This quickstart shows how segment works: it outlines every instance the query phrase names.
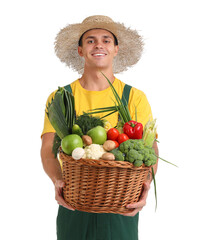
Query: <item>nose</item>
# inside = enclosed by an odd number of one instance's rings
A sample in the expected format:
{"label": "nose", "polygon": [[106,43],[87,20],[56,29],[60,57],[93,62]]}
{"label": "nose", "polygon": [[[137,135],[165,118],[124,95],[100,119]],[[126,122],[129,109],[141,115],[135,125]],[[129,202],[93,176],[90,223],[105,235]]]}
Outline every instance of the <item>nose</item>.
{"label": "nose", "polygon": [[96,50],[97,49],[99,49],[103,48],[102,42],[101,41],[97,41],[95,45]]}

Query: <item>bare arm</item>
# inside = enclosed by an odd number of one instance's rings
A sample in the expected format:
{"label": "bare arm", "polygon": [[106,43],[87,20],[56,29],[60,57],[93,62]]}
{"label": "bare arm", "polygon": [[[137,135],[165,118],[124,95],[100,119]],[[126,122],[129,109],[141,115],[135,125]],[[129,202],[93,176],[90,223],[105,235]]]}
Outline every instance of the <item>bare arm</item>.
{"label": "bare arm", "polygon": [[65,203],[65,202],[62,195],[62,191],[65,184],[65,183],[62,179],[61,167],[60,166],[58,159],[56,158],[55,157],[52,151],[53,141],[54,137],[54,133],[45,133],[42,137],[41,157],[42,161],[43,167],[46,173],[50,178],[54,184],[55,188],[55,198],[59,204],[71,210],[75,210],[72,207]]}
{"label": "bare arm", "polygon": [[54,135],[54,133],[47,133],[43,135],[42,139],[41,156],[43,167],[45,171],[55,185],[56,180],[62,180],[61,168],[57,158],[55,158],[53,153],[52,150]]}

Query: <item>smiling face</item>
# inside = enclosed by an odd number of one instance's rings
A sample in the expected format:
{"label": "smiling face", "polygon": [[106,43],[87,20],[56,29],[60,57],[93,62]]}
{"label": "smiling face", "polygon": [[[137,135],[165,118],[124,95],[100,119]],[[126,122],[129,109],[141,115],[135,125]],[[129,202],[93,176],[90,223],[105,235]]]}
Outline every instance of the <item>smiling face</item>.
{"label": "smiling face", "polygon": [[78,52],[81,57],[84,57],[85,61],[85,68],[94,68],[102,70],[103,69],[112,69],[113,59],[117,54],[118,50],[118,45],[115,45],[114,36],[108,31],[101,29],[95,29],[87,31],[83,36],[82,39],[82,46],[78,46]]}

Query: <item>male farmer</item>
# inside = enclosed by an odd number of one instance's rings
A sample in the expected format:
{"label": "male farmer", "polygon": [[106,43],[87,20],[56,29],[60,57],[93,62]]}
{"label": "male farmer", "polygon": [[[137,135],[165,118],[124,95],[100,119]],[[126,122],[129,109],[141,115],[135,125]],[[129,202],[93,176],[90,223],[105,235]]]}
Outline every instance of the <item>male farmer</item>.
{"label": "male farmer", "polygon": [[[62,29],[57,36],[55,46],[56,53],[60,60],[79,73],[82,74],[80,78],[70,84],[75,100],[75,106],[76,114],[79,115],[91,109],[114,105],[111,98],[112,92],[107,81],[101,73],[102,72],[108,77],[121,98],[123,90],[125,84],[114,76],[114,73],[118,73],[123,71],[137,62],[141,56],[142,48],[142,40],[137,32],[125,27],[123,24],[117,23],[108,17],[99,15],[86,18],[82,23],[69,25]],[[55,131],[48,120],[47,116],[45,116],[44,128],[42,134],[42,143],[41,154],[43,166],[45,171],[51,179],[55,187],[55,198],[59,205],[59,209],[57,219],[57,234],[58,240],[94,240],[98,239],[111,240],[138,240],[138,222],[139,212],[145,205],[148,192],[150,186],[151,178],[144,184],[144,188],[139,202],[127,206],[132,212],[125,214],[110,214],[106,213],[102,214],[82,212],[74,209],[70,206],[66,204],[62,196],[62,189],[65,183],[63,182],[59,162],[54,156],[52,152],[53,139]],[[151,108],[144,93],[136,88],[132,87],[130,92],[128,104],[129,110],[133,119],[135,111],[134,107],[136,105],[138,121],[144,125],[148,120],[152,118]],[[116,126],[118,118],[118,112],[106,117],[112,126]],[[50,102],[54,95],[54,91],[49,97],[47,102]],[[154,147],[157,153],[157,147],[155,143]],[[154,167],[156,173],[157,164]]]}

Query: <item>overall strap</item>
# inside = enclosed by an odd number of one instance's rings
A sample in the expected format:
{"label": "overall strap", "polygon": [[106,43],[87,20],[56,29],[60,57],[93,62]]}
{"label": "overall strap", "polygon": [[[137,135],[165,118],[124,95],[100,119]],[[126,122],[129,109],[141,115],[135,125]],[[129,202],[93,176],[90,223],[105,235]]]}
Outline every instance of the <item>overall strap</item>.
{"label": "overall strap", "polygon": [[133,88],[129,85],[125,84],[122,95],[122,99],[121,99],[124,105],[128,105],[128,102],[131,88]]}
{"label": "overall strap", "polygon": [[68,92],[72,93],[72,90],[70,84],[69,84],[64,87]]}

